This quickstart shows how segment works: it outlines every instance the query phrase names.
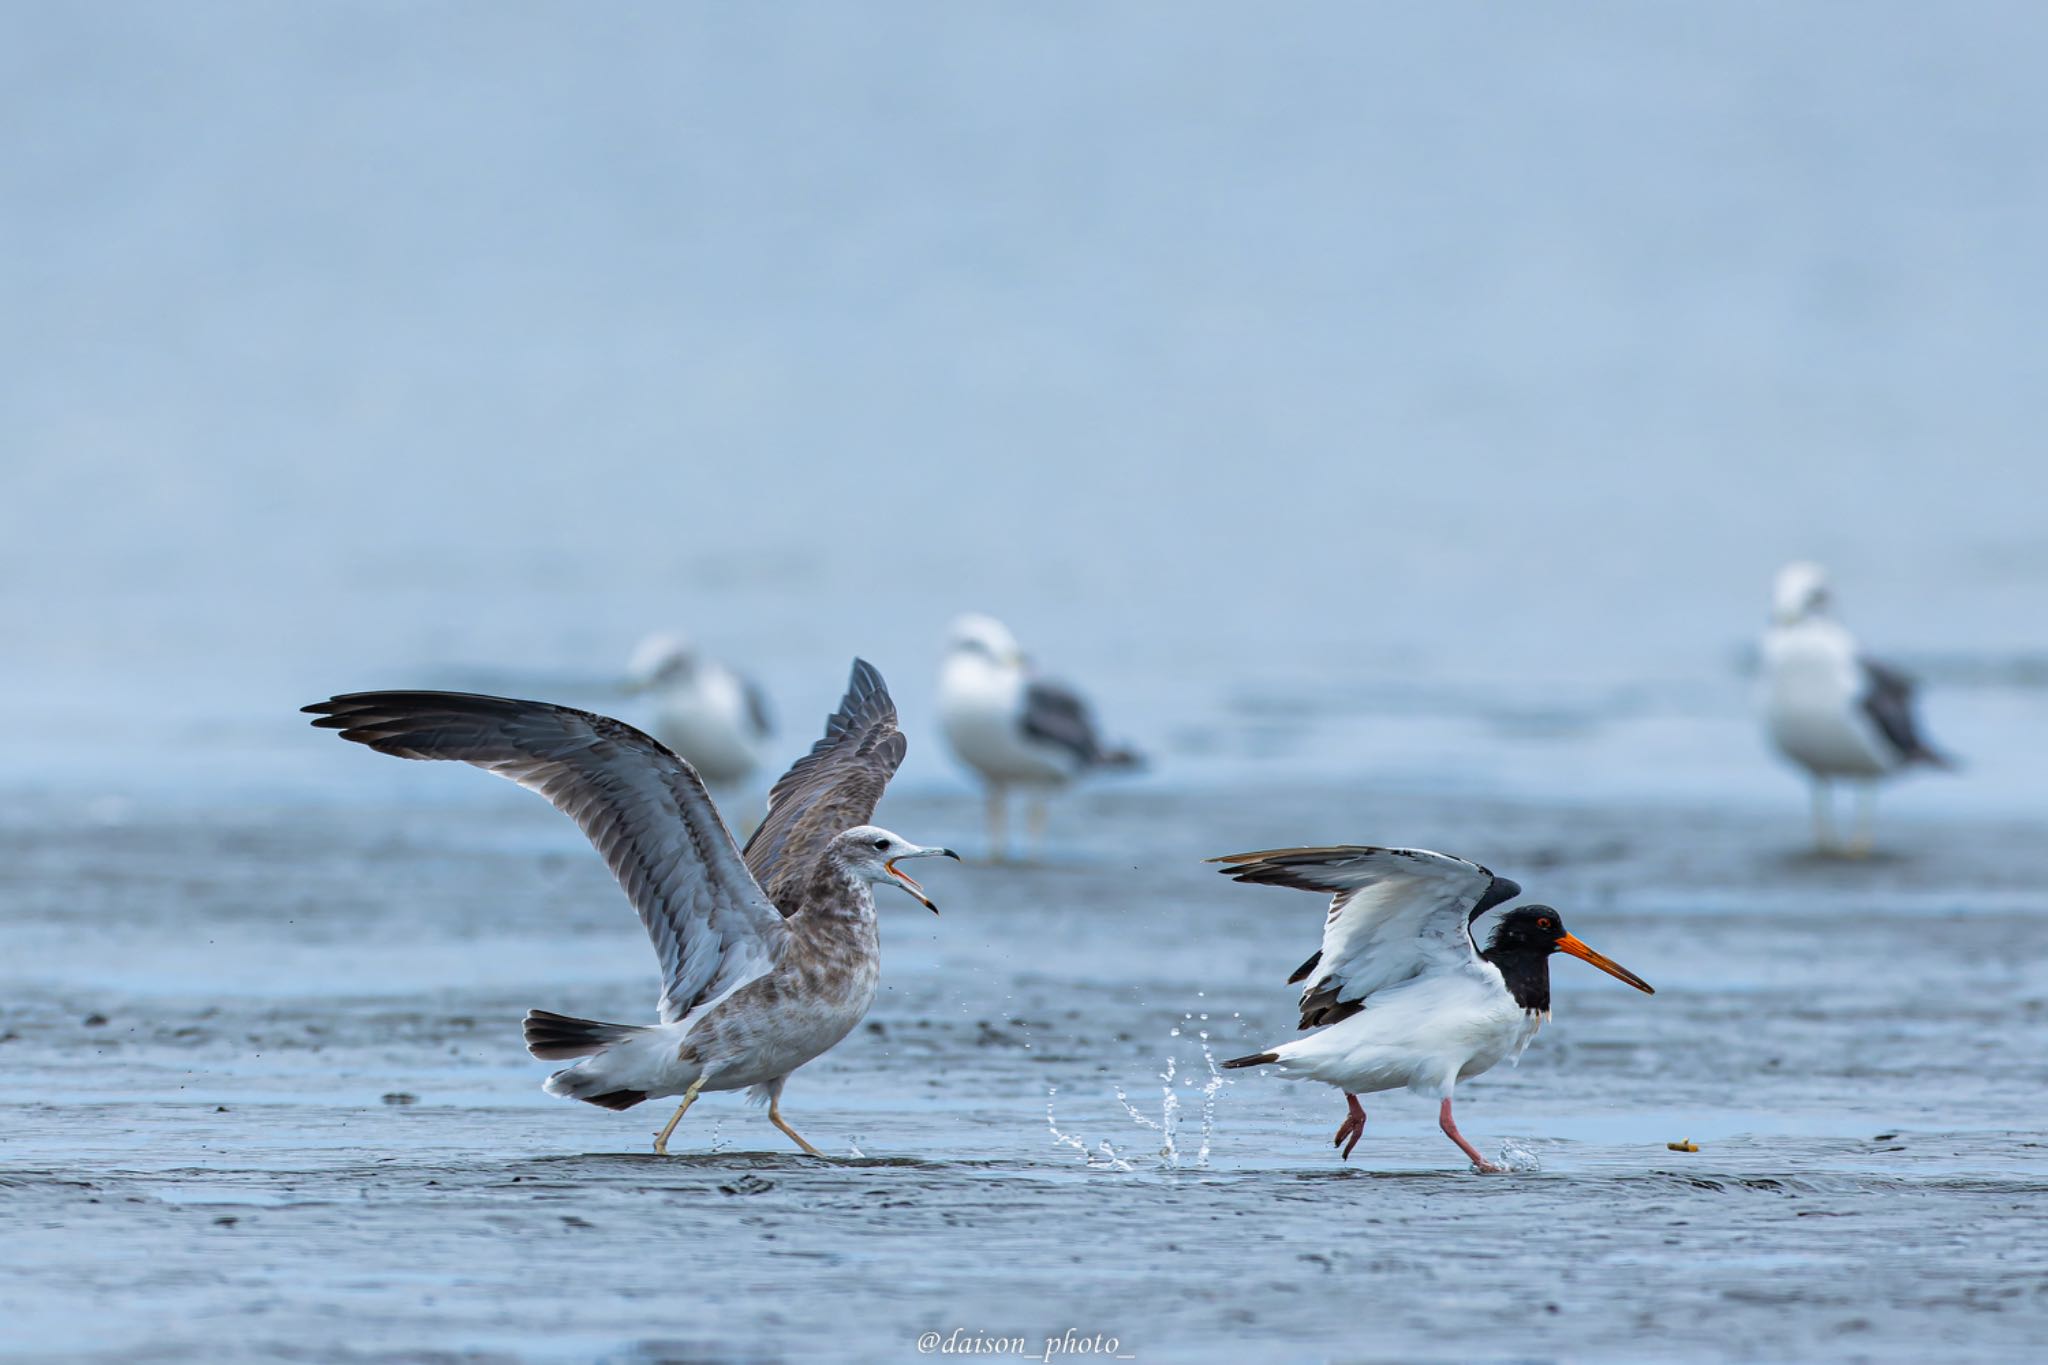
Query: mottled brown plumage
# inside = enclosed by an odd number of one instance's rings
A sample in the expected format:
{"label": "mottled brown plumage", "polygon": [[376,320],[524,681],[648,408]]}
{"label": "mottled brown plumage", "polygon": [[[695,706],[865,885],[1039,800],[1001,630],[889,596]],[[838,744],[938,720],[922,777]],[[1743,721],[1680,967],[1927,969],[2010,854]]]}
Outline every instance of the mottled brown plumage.
{"label": "mottled brown plumage", "polygon": [[843,830],[868,823],[887,784],[906,754],[907,742],[896,726],[896,708],[878,672],[864,660],[856,659],[840,708],[827,720],[825,735],[778,780],[770,792],[768,815],[746,843],[745,857],[748,868],[785,916],[795,914],[821,849]]}
{"label": "mottled brown plumage", "polygon": [[888,882],[931,904],[897,862],[952,853],[919,846],[865,823],[905,752],[886,687],[872,666],[856,659],[847,694],[819,743],[776,784],[768,817],[742,857],[692,766],[653,738],[612,718],[548,703],[459,693],[389,692],[347,694],[304,708],[345,738],[397,757],[465,761],[534,789],[579,823],[634,904],[661,959],[663,980],[659,1025],[620,1025],[533,1010],[524,1023],[529,1051],[545,1059],[585,1058],[548,1078],[548,1092],[619,1110],[663,1094],[685,1096],[655,1150],[701,1091],[753,1087],[770,1102],[770,1120],[808,1151],[816,1152],[781,1120],[777,1101],[789,1074],[843,1040],[870,1007],[879,984],[879,946],[872,887]]}

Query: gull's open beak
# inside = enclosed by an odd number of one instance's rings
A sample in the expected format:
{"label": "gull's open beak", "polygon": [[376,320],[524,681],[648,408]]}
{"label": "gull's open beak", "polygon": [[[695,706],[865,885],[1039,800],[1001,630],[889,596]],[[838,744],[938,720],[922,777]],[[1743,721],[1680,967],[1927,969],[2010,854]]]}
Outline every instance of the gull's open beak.
{"label": "gull's open beak", "polygon": [[1556,943],[1556,949],[1582,960],[1647,994],[1654,994],[1654,988],[1624,967],[1587,946],[1570,933],[1565,933]]}
{"label": "gull's open beak", "polygon": [[921,885],[896,865],[899,861],[911,858],[943,856],[959,861],[959,855],[950,849],[937,847],[918,849],[898,855],[885,862],[885,869],[895,878],[921,903],[937,915],[938,908],[925,893]]}

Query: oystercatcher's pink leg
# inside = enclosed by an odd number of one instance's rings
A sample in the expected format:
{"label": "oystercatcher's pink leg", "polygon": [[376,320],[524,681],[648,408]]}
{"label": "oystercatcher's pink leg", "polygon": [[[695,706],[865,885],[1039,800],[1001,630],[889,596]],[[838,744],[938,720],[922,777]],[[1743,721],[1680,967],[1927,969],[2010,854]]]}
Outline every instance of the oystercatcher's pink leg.
{"label": "oystercatcher's pink leg", "polygon": [[1451,1098],[1446,1097],[1440,1105],[1440,1125],[1442,1130],[1471,1160],[1474,1166],[1482,1173],[1498,1173],[1501,1168],[1487,1161],[1460,1133],[1454,1121]]}
{"label": "oystercatcher's pink leg", "polygon": [[1342,1157],[1347,1160],[1363,1133],[1366,1116],[1355,1093],[1345,1092],[1350,1113],[1335,1135],[1333,1145],[1342,1148]]}

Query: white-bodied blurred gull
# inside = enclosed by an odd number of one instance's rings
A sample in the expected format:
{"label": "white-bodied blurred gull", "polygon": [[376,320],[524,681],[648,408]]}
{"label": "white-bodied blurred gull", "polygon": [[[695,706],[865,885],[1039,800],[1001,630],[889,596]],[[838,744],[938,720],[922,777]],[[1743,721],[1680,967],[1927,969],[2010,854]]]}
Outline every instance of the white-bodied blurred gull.
{"label": "white-bodied blurred gull", "polygon": [[[1919,731],[1913,704],[1914,683],[1906,673],[1861,654],[1852,635],[1829,614],[1831,594],[1824,572],[1814,564],[1796,561],[1780,570],[1775,585],[1772,622],[1764,638],[1762,656],[1767,730],[1777,749],[1811,776],[1816,846],[1823,852],[1867,853],[1871,846],[1875,783],[1913,765],[1950,767],[1950,759],[1930,746]],[[1834,831],[1832,783],[1840,779],[1860,784],[1856,829],[1846,847],[1838,847]]]}
{"label": "white-bodied blurred gull", "polygon": [[682,1103],[655,1140],[657,1154],[700,1093],[748,1088],[768,1103],[770,1120],[808,1154],[822,1155],[779,1114],[779,1097],[790,1074],[845,1039],[871,1007],[880,979],[874,885],[891,883],[937,911],[899,862],[953,852],[916,845],[866,822],[906,749],[888,692],[873,667],[857,659],[848,691],[821,740],[776,783],[766,818],[741,854],[692,766],[650,736],[615,719],[548,703],[467,694],[399,691],[349,694],[303,708],[344,738],[397,757],[465,761],[537,791],[575,821],[608,863],[653,941],[663,975],[656,1025],[618,1025],[533,1010],[524,1023],[528,1050],[542,1060],[585,1059],[548,1077],[547,1092],[619,1111],[658,1096],[682,1095]]}
{"label": "white-bodied blurred gull", "polygon": [[685,637],[675,633],[657,633],[642,639],[629,661],[626,684],[629,691],[651,693],[655,709],[649,731],[693,766],[706,783],[719,788],[740,782],[754,771],[774,727],[764,694],[756,682],[724,664],[701,654]]}
{"label": "white-bodied blurred gull", "polygon": [[1042,839],[1047,796],[1088,771],[1137,767],[1142,761],[1131,749],[1105,744],[1097,730],[1088,704],[1072,687],[1036,676],[1013,635],[1002,623],[986,615],[968,614],[953,622],[949,648],[941,670],[939,703],[943,730],[957,757],[980,776],[987,790],[990,856],[1003,857],[1007,791],[1016,786],[1031,797],[1031,831],[1034,842]]}

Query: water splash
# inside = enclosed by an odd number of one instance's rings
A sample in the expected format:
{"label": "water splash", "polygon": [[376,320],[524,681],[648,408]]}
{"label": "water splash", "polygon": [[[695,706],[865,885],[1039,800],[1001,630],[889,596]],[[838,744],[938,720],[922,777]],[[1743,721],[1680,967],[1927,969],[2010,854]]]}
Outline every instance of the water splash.
{"label": "water splash", "polygon": [[1541,1158],[1534,1150],[1512,1139],[1504,1139],[1494,1160],[1495,1165],[1508,1172],[1537,1172],[1542,1170]]}
{"label": "water splash", "polygon": [[[1217,1098],[1228,1080],[1218,1067],[1209,1046],[1207,1030],[1199,1030],[1198,1039],[1208,1078],[1197,1088],[1195,1075],[1181,1075],[1178,1058],[1169,1055],[1159,1076],[1161,1084],[1159,1113],[1157,1119],[1137,1107],[1121,1084],[1112,1084],[1112,1094],[1129,1119],[1141,1128],[1158,1135],[1157,1163],[1159,1170],[1206,1169],[1212,1152]],[[1130,1171],[1137,1168],[1104,1139],[1092,1153],[1080,1139],[1059,1129],[1053,1110],[1057,1086],[1048,1086],[1047,1124],[1056,1142],[1081,1154],[1092,1168]],[[1199,1144],[1191,1157],[1183,1152],[1179,1136],[1183,1125],[1184,1108],[1181,1090],[1195,1090],[1200,1099]],[[1183,1036],[1178,1025],[1169,1031],[1172,1038]]]}
{"label": "water splash", "polygon": [[1211,1155],[1216,1103],[1220,1091],[1229,1082],[1218,1067],[1208,1045],[1208,1034],[1206,1030],[1200,1033],[1203,1058],[1210,1076],[1201,1088],[1202,1106],[1199,1144],[1194,1164],[1199,1168],[1207,1168]]}
{"label": "water splash", "polygon": [[1057,1086],[1048,1086],[1047,1118],[1048,1128],[1057,1145],[1069,1147],[1079,1154],[1089,1168],[1127,1172],[1136,1168],[1120,1157],[1105,1138],[1092,1153],[1080,1138],[1064,1132],[1058,1127],[1054,1113],[1053,1100],[1057,1093]]}

